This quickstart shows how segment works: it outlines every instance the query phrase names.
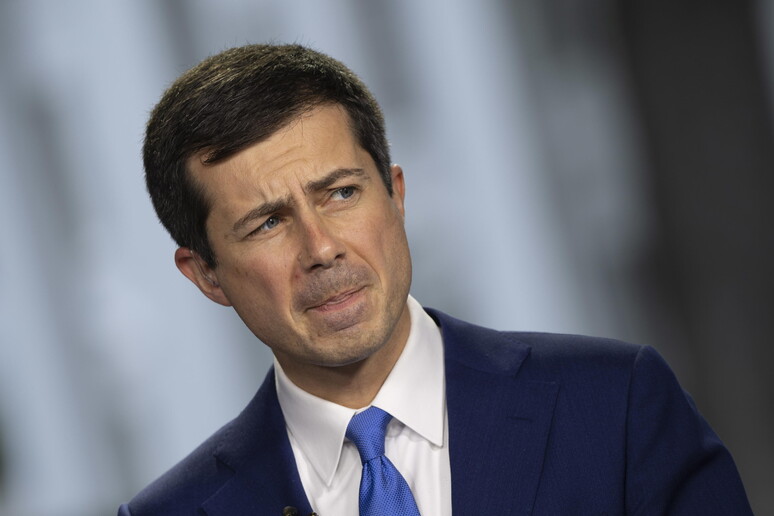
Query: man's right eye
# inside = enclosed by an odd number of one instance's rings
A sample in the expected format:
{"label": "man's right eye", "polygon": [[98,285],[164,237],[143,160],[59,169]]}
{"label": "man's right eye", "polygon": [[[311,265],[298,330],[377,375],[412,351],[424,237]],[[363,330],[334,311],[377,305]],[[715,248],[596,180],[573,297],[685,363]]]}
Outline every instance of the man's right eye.
{"label": "man's right eye", "polygon": [[259,226],[253,233],[253,234],[270,230],[277,226],[280,221],[280,217],[276,216],[277,215],[272,215],[264,221],[264,223]]}

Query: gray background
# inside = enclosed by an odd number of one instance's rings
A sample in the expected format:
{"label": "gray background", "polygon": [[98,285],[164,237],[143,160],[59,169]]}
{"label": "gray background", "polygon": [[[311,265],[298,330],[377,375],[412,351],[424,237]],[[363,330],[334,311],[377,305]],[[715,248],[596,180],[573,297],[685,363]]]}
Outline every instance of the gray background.
{"label": "gray background", "polygon": [[490,327],[604,335],[657,347],[735,456],[756,512],[773,515],[772,308],[772,91],[774,8],[771,2],[664,2],[607,0],[441,1],[83,1],[3,0],[0,9],[0,514],[10,516],[94,516],[114,513],[115,507],[182,457],[248,403],[270,362],[270,355],[230,311],[206,301],[173,267],[173,244],[156,221],[144,189],[140,157],[144,120],[165,87],[180,73],[208,55],[234,45],[271,40],[307,43],[344,61],[370,85],[385,110],[394,159],[405,168],[407,184],[407,225],[415,267],[413,294],[424,304]]}

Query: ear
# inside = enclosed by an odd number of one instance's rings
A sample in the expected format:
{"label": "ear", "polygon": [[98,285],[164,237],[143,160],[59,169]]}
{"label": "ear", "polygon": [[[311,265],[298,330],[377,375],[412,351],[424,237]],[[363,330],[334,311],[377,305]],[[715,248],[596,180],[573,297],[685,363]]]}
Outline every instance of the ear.
{"label": "ear", "polygon": [[398,208],[402,216],[405,216],[404,202],[405,196],[405,183],[402,169],[399,165],[395,164],[390,167],[393,191],[392,197]]}
{"label": "ear", "polygon": [[230,302],[220,286],[216,273],[196,252],[188,248],[183,247],[176,249],[175,256],[175,262],[179,270],[203,292],[208,298],[217,303],[226,306],[231,306]]}

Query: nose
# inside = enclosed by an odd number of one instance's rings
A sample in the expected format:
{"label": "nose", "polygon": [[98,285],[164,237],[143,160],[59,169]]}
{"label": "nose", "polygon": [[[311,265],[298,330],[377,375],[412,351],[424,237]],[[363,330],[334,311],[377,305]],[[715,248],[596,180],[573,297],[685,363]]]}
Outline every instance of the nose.
{"label": "nose", "polygon": [[317,214],[310,214],[300,223],[301,243],[298,261],[305,270],[324,269],[332,267],[338,258],[344,257],[345,248],[342,242],[336,236],[329,223]]}

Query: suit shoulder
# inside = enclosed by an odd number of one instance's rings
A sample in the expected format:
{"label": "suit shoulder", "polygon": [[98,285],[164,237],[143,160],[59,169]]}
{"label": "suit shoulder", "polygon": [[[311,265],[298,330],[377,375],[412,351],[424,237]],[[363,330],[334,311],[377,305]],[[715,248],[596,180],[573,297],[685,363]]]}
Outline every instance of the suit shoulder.
{"label": "suit shoulder", "polygon": [[595,377],[628,381],[641,355],[658,355],[655,350],[647,346],[637,345],[613,339],[578,335],[529,332],[509,332],[512,338],[530,347],[530,356],[525,364],[527,370],[550,371],[566,379],[587,379]]}
{"label": "suit shoulder", "polygon": [[577,360],[606,361],[631,363],[645,346],[633,344],[615,339],[571,334],[567,334],[536,332],[503,332],[511,338],[530,346],[535,359],[558,360],[568,359]]}
{"label": "suit shoulder", "polygon": [[433,309],[426,309],[440,326],[449,355],[453,359],[484,371],[521,372],[547,373],[548,377],[563,373],[581,375],[595,372],[630,371],[638,356],[646,347],[627,343],[613,339],[566,334],[516,331],[500,331],[465,322]]}

